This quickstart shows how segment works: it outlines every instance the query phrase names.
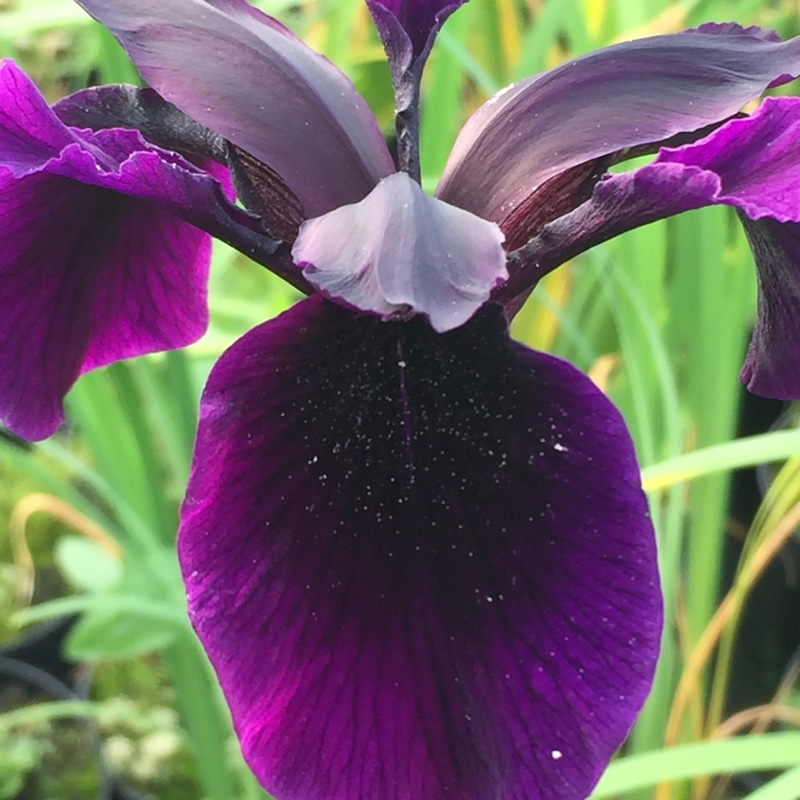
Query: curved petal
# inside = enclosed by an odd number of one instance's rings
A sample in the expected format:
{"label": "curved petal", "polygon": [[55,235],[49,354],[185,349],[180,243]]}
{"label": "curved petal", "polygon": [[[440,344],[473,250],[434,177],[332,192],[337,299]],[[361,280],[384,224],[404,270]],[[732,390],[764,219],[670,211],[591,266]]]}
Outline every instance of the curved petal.
{"label": "curved petal", "polygon": [[491,99],[469,119],[456,142],[436,193],[438,197],[499,224],[543,182],[571,167],[623,149],[655,142],[723,120],[739,111],[742,105],[771,85],[800,74],[800,38],[777,43],[767,33],[753,34],[753,30],[729,26],[710,26],[699,31],[653,37],[612,45],[510,86]]}
{"label": "curved petal", "polygon": [[174,219],[152,204],[145,204],[102,189],[43,173],[15,180],[0,171],[0,296],[4,301],[0,320],[0,416],[11,431],[27,439],[40,439],[52,434],[63,420],[62,398],[82,371],[135,355],[184,346],[198,339],[207,328],[206,287],[211,239],[193,226]]}
{"label": "curved petal", "polygon": [[79,141],[78,136],[63,124],[52,111],[28,76],[10,59],[0,59],[0,168],[19,171],[22,175],[29,169],[31,164],[45,163],[64,148]]}
{"label": "curved petal", "polygon": [[302,226],[292,252],[295,262],[303,269],[309,282],[325,295],[352,308],[376,313],[385,318],[416,312],[425,314],[436,331],[443,332],[462,325],[488,300],[492,290],[507,278],[502,234],[497,226],[429,196],[406,173],[396,173],[382,181],[362,203],[342,207],[322,217],[306,221]]}
{"label": "curved petal", "polygon": [[800,138],[800,98],[766,98],[758,111],[748,118],[732,121],[715,135],[696,144],[662,152],[655,163],[696,166],[719,176],[720,183],[716,202],[726,203],[738,209],[755,258],[759,288],[758,318],[741,377],[752,392],[786,400],[800,397],[800,287],[800,156],[796,147]]}
{"label": "curved petal", "polygon": [[53,106],[53,111],[61,122],[73,128],[94,130],[114,128],[124,128],[138,130],[145,140],[162,148],[196,156],[223,164],[227,161],[227,150],[224,139],[190,118],[173,105],[167,102],[153,90],[124,84],[94,86],[78,91],[59,100]]}
{"label": "curved petal", "polygon": [[347,311],[316,296],[245,335],[216,364],[203,396],[198,439],[178,541],[193,623],[220,677],[247,760],[265,787],[283,800],[572,800],[586,796],[629,728],[649,688],[659,643],[660,607],[653,533],[629,436],[618,413],[586,377],[567,364],[511,342],[499,307],[485,308],[464,327],[439,336],[421,319],[392,324]]}
{"label": "curved petal", "polygon": [[242,0],[142,0],[132,4],[126,0],[79,0],[79,4],[117,36],[148,83],[164,97],[197,121],[224,137],[275,170],[304,206],[307,216],[317,216],[341,205],[361,200],[379,180],[395,170],[374,116],[347,77],[330,62],[297,39],[285,26]]}
{"label": "curved petal", "polygon": [[796,148],[800,133],[800,98],[767,98],[753,116],[732,120],[699,142],[674,149],[663,149],[653,163],[631,172],[610,176],[598,185],[591,199],[573,212],[546,226],[540,235],[510,257],[511,279],[500,291],[506,304],[529,289],[542,275],[586,249],[630,229],[695,208],[722,203],[738,209],[754,253],[759,282],[759,317],[742,375],[750,390],[766,396],[788,399],[800,397],[800,279],[800,156]]}
{"label": "curved petal", "polygon": [[[97,109],[90,106],[95,102],[105,103],[110,93],[85,90],[62,99],[51,109],[29,77],[12,60],[0,60],[0,169],[18,178],[40,171],[156,202],[199,227],[223,239],[229,238],[226,228],[244,227],[256,231],[260,228],[257,220],[234,205],[228,198],[231,191],[230,180],[226,168],[205,160],[208,170],[200,168],[177,153],[149,144],[138,131],[116,128],[105,130],[83,130],[66,125],[58,114],[63,111],[67,119],[75,119],[78,103],[85,102],[89,120]],[[129,87],[103,87],[124,90]]]}
{"label": "curved petal", "polygon": [[797,321],[800,310],[800,223],[781,223],[765,218],[755,221],[739,214],[755,258],[758,280],[758,311],[757,322],[740,376],[750,391],[763,396],[787,400],[800,399],[800,326]]}
{"label": "curved petal", "polygon": [[398,77],[416,64],[419,72],[431,49],[437,33],[448,17],[468,0],[366,0],[387,54],[391,70],[396,82]]}
{"label": "curved petal", "polygon": [[231,208],[218,181],[174,154],[151,147],[134,131],[79,132],[62,125],[30,81],[12,62],[0,62],[0,293],[4,309],[0,321],[0,415],[13,432],[30,439],[43,438],[54,431],[63,418],[62,398],[81,371],[134,355],[186,345],[203,335],[207,322],[206,283],[210,252],[210,237],[175,215],[215,227]]}

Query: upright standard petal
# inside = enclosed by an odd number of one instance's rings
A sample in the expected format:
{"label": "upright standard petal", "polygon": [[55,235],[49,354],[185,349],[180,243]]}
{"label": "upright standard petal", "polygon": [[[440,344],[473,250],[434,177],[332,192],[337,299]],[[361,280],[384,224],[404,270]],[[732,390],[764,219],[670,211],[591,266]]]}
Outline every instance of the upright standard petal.
{"label": "upright standard petal", "polygon": [[322,217],[306,221],[302,226],[292,252],[295,262],[302,267],[309,282],[325,295],[352,308],[376,313],[384,317],[403,317],[415,313],[424,313],[437,331],[442,332],[462,325],[488,300],[492,290],[507,278],[502,233],[496,225],[427,195],[416,182],[404,173],[397,173],[385,179],[360,203],[342,207]]}
{"label": "upright standard petal", "polygon": [[265,787],[281,800],[573,800],[587,796],[647,695],[658,649],[661,616],[654,539],[631,443],[622,418],[590,381],[569,365],[510,341],[500,308],[490,305],[462,328],[438,335],[421,318],[391,324],[347,311],[316,296],[244,336],[216,364],[203,396],[197,446],[179,536],[179,552],[188,590],[191,618],[221,680],[246,758]]}
{"label": "upright standard petal", "polygon": [[591,199],[571,213],[546,226],[541,235],[510,256],[511,280],[500,290],[504,303],[525,292],[546,272],[587,249],[618,234],[653,221],[707,205],[724,203],[737,209],[753,249],[759,281],[758,320],[742,374],[750,390],[763,395],[785,399],[800,397],[800,276],[800,156],[796,147],[800,136],[800,98],[767,98],[752,116],[733,120],[698,142],[675,149],[662,149],[654,163],[630,172],[610,176],[598,184]]}
{"label": "upright standard petal", "polygon": [[295,37],[285,26],[242,0],[143,0],[78,0],[79,4],[115,34],[150,85],[187,114],[263,162],[279,174],[304,207],[307,216],[317,216],[343,204],[361,201],[379,180],[395,170],[375,118],[348,78],[327,60]]}
{"label": "upright standard petal", "polygon": [[617,44],[588,54],[502,90],[471,116],[455,145],[436,193],[440,198],[500,224],[543,182],[571,167],[628,148],[659,141],[721,121],[738,112],[742,105],[772,84],[800,74],[800,37],[783,43],[749,29],[726,25],[678,34],[658,36]]}
{"label": "upright standard petal", "polygon": [[4,311],[0,319],[0,416],[12,431],[26,438],[39,439],[51,434],[63,419],[62,398],[81,371],[122,358],[185,345],[202,336],[206,326],[206,282],[210,253],[210,237],[177,216],[217,229],[228,214],[241,214],[227,200],[221,187],[212,177],[175,154],[153,148],[134,131],[79,132],[62,124],[29,80],[12,62],[2,61],[0,67],[0,289]]}
{"label": "upright standard petal", "polygon": [[368,6],[385,47],[392,72],[395,78],[411,68],[412,64],[424,62],[428,55],[439,30],[449,16],[467,0],[366,0]]}

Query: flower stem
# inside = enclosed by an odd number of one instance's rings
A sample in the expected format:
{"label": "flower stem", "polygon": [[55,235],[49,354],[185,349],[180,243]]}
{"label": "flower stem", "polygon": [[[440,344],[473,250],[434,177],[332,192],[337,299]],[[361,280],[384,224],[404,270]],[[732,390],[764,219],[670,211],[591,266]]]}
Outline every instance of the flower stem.
{"label": "flower stem", "polygon": [[419,100],[419,82],[415,80],[412,86],[406,86],[410,91],[411,96],[402,107],[398,108],[396,119],[396,125],[398,156],[398,164],[400,171],[406,172],[416,183],[421,183],[421,172],[419,147],[420,133]]}

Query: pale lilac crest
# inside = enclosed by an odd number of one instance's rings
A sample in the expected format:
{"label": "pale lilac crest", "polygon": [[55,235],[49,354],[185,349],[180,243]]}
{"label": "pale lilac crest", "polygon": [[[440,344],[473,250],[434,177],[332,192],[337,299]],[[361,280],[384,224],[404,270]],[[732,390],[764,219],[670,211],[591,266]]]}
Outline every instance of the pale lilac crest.
{"label": "pale lilac crest", "polygon": [[178,540],[192,621],[218,673],[247,760],[265,787],[282,800],[420,800],[571,800],[586,797],[629,728],[648,691],[658,649],[661,616],[654,537],[630,439],[618,412],[587,378],[566,363],[510,342],[499,307],[488,307],[455,331],[438,335],[422,319],[390,324],[336,307],[317,296],[243,336],[216,364],[203,396],[198,439]]}
{"label": "pale lilac crest", "polygon": [[800,37],[783,43],[738,27],[716,26],[697,32],[658,36],[616,44],[574,59],[552,70],[514,84],[493,97],[470,118],[458,137],[436,193],[440,198],[501,224],[513,209],[545,181],[568,168],[617,151],[662,140],[682,132],[696,130],[737,113],[743,104],[775,83],[800,74]]}
{"label": "pale lilac crest", "polygon": [[381,181],[368,197],[359,203],[339,208],[324,216],[306,221],[302,226],[292,251],[295,262],[301,267],[310,283],[326,296],[355,309],[373,312],[385,318],[404,317],[412,313],[424,313],[435,330],[442,332],[462,325],[488,300],[492,290],[507,278],[502,233],[497,226],[428,195],[406,173],[397,173]]}
{"label": "pale lilac crest", "polygon": [[394,171],[394,166],[374,116],[344,73],[293,35],[285,26],[241,0],[141,0],[133,4],[119,0],[79,0],[79,4],[117,36],[149,85],[187,114],[271,167],[297,196],[309,216],[320,215],[344,203],[360,201],[380,179]]}

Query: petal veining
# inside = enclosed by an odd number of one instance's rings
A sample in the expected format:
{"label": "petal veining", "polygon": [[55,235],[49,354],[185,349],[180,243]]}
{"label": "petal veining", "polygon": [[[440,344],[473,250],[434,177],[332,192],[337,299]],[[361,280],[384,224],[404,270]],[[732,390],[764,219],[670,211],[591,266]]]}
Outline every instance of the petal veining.
{"label": "petal veining", "polygon": [[296,38],[285,26],[242,0],[139,0],[135,3],[118,0],[79,0],[79,4],[116,34],[145,79],[160,94],[198,122],[224,137],[266,164],[280,175],[311,216],[322,214],[342,204],[361,200],[381,178],[393,172],[394,166],[374,116],[348,78],[329,61]]}
{"label": "petal veining", "polygon": [[203,335],[207,322],[206,289],[211,239],[187,221],[218,230],[230,214],[238,213],[215,178],[176,155],[148,145],[136,131],[79,131],[63,126],[27,77],[11,61],[0,62],[0,276],[4,310],[0,323],[0,416],[13,432],[30,439],[43,438],[54,431],[63,418],[62,398],[81,371],[134,355],[186,345]]}
{"label": "petal veining", "polygon": [[726,119],[770,85],[800,74],[800,37],[783,43],[749,29],[718,25],[697,31],[646,38],[617,44],[593,52],[508,87],[487,102],[468,121],[457,140],[437,190],[437,196],[499,224],[544,181],[571,167],[626,148],[658,141]]}
{"label": "petal veining", "polygon": [[661,616],[653,533],[629,436],[620,415],[588,379],[566,363],[510,342],[500,309],[492,305],[456,331],[438,335],[420,319],[388,326],[315,297],[245,335],[216,364],[204,393],[194,466],[182,515],[179,548],[193,622],[220,677],[247,760],[266,788],[281,800],[420,800],[572,800],[586,796],[626,733],[649,688],[658,648]]}
{"label": "petal veining", "polygon": [[343,207],[303,224],[293,250],[294,261],[304,269],[307,279],[325,295],[348,306],[388,317],[406,316],[411,312],[424,313],[437,331],[446,331],[463,324],[489,297],[492,290],[507,277],[502,233],[496,225],[427,195],[416,182],[403,173],[396,173],[383,180],[361,203]]}
{"label": "petal veining", "polygon": [[184,346],[201,337],[207,325],[206,287],[210,250],[210,237],[149,203],[143,203],[115,193],[42,172],[17,181],[0,171],[0,237],[4,243],[0,257],[0,289],[5,303],[0,325],[0,417],[11,430],[27,439],[41,439],[53,433],[63,419],[62,399],[81,372],[113,361],[149,352]]}

